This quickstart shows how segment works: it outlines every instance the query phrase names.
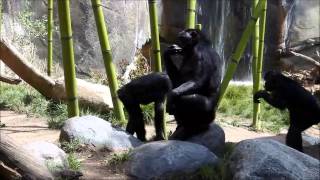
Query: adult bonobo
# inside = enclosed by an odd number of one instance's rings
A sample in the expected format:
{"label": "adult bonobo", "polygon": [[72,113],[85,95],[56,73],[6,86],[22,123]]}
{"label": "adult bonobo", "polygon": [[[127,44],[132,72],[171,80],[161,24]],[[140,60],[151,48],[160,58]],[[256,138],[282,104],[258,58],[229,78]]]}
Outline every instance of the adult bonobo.
{"label": "adult bonobo", "polygon": [[220,89],[222,68],[222,62],[218,54],[211,47],[211,43],[199,30],[193,29],[188,29],[179,33],[177,40],[177,45],[169,46],[164,53],[164,59],[166,71],[172,81],[173,89],[168,93],[167,100],[167,113],[174,115],[178,125],[177,129],[169,139],[175,139],[184,140],[209,128],[209,124],[215,119],[215,112]]}
{"label": "adult bonobo", "polygon": [[295,81],[283,75],[280,72],[270,71],[265,74],[265,90],[258,91],[254,96],[254,102],[259,102],[259,99],[262,98],[268,103],[274,107],[283,110],[286,108],[289,110],[290,120],[290,124],[288,132],[286,138],[286,144],[291,147],[299,151],[303,151],[302,142],[302,138],[301,133],[305,130],[311,126],[320,122],[320,107],[315,97]]}
{"label": "adult bonobo", "polygon": [[145,135],[146,133],[144,124],[142,111],[139,104],[148,104],[154,102],[154,110],[155,114],[154,121],[156,132],[156,136],[153,140],[164,140],[165,138],[163,132],[163,126],[162,126],[164,110],[163,103],[164,102],[166,93],[171,89],[171,82],[167,74],[161,73],[152,73],[132,80],[132,81],[122,87],[118,91],[118,95],[129,115],[128,125],[127,123],[126,131],[133,135],[135,132],[139,140],[146,141]]}

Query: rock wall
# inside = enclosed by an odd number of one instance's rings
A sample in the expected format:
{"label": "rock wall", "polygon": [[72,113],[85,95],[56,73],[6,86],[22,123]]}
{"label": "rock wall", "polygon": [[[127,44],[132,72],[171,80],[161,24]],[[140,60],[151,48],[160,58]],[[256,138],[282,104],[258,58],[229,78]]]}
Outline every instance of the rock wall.
{"label": "rock wall", "polygon": [[[122,60],[130,62],[133,60],[137,49],[141,47],[150,37],[148,9],[147,1],[116,1],[102,0],[103,8],[109,35],[109,39],[112,50],[114,62],[117,64]],[[47,57],[46,24],[47,4],[47,0],[9,0],[1,0],[3,5],[3,14],[2,31],[1,35],[15,43],[20,49],[25,41],[30,40],[33,45],[36,56],[44,62]],[[96,70],[104,72],[104,68],[93,12],[91,6],[91,2],[86,0],[79,0],[75,1],[70,1],[74,42],[75,59],[77,72],[81,74],[81,72],[87,73],[91,70]],[[61,63],[61,52],[58,17],[57,5],[55,0],[54,9],[54,60]],[[29,31],[35,31],[36,23],[40,23],[44,31],[42,36],[35,37],[34,35],[29,33]],[[30,51],[24,53],[31,53]]]}

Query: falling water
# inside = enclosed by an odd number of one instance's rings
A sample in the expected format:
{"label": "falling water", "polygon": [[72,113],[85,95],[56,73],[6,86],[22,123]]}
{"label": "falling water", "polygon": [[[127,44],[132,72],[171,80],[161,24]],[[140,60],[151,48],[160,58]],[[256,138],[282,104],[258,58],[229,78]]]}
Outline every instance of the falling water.
{"label": "falling water", "polygon": [[[246,3],[238,1],[226,0],[198,0],[198,22],[202,24],[204,32],[206,33],[213,43],[213,47],[224,61],[224,66],[228,66],[229,60],[239,41],[242,33],[245,27],[249,20],[250,14],[251,3]],[[240,81],[251,81],[252,74],[251,71],[251,65],[250,42],[243,56],[243,57],[240,61],[236,72],[235,73],[233,80]]]}

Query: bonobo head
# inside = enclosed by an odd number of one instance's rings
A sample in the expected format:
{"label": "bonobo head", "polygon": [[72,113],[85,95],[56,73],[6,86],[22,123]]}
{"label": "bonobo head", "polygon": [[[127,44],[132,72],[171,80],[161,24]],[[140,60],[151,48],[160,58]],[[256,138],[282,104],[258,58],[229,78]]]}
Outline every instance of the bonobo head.
{"label": "bonobo head", "polygon": [[273,91],[273,90],[278,88],[279,86],[279,82],[283,77],[283,76],[280,72],[274,71],[269,71],[264,75],[265,85],[265,90],[269,91]]}
{"label": "bonobo head", "polygon": [[204,42],[208,41],[204,35],[200,30],[196,29],[187,29],[182,31],[178,34],[177,41],[178,45],[183,48],[191,48],[197,44],[198,43],[203,41]]}

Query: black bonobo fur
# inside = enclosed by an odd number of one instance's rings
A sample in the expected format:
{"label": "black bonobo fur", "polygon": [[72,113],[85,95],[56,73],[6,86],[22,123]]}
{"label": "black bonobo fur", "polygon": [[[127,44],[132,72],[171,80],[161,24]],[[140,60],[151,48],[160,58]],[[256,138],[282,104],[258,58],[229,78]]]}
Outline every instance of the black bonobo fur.
{"label": "black bonobo fur", "polygon": [[[167,100],[167,113],[174,115],[178,125],[176,131],[171,135],[170,139],[175,139],[184,140],[192,136],[202,132],[208,129],[210,124],[215,118],[215,113],[220,89],[222,69],[222,62],[219,56],[213,49],[209,40],[203,35],[201,31],[194,29],[187,29],[179,33],[177,41],[177,45],[172,45],[167,48],[164,53],[164,60],[166,71],[170,78],[173,86],[173,89],[168,93]],[[180,65],[179,64],[178,60],[181,60]]]}
{"label": "black bonobo fur", "polygon": [[132,81],[120,88],[117,93],[119,98],[123,103],[125,108],[129,114],[129,118],[128,123],[126,129],[127,132],[133,135],[135,132],[139,140],[146,141],[146,134],[142,111],[139,104],[148,104],[154,102],[154,110],[155,114],[154,121],[156,131],[156,135],[155,140],[162,140],[166,138],[164,138],[162,122],[163,118],[164,105],[163,105],[165,98],[166,93],[171,90],[171,82],[167,74],[163,73],[152,73],[132,80]]}
{"label": "black bonobo fur", "polygon": [[301,133],[308,128],[315,124],[320,123],[320,106],[315,97],[309,92],[303,88],[300,84],[293,80],[283,75],[279,72],[273,71],[268,71],[264,77],[265,81],[265,90],[258,91],[254,96],[254,102],[259,102],[259,99],[262,98],[268,103],[274,107],[283,110],[287,108],[289,112],[290,118],[290,124],[288,132],[286,138],[286,144],[291,147],[299,151],[303,151],[302,142],[302,137]]}

